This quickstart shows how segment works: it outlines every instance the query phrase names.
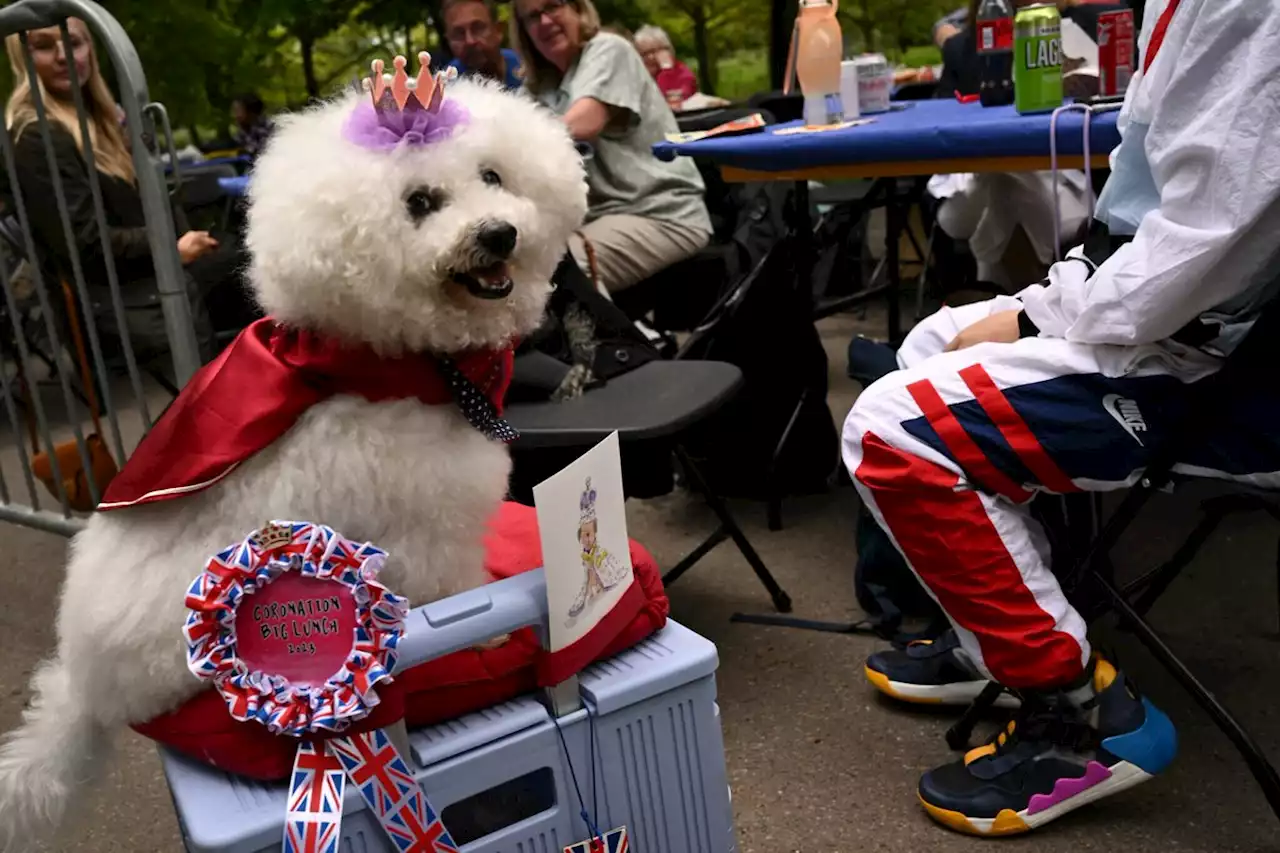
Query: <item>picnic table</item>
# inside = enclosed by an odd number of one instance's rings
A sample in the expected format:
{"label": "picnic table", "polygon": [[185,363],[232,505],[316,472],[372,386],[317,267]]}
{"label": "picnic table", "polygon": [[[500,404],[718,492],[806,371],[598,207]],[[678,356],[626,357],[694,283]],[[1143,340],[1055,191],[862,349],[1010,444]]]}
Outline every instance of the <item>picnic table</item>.
{"label": "picnic table", "polygon": [[[951,99],[893,102],[888,113],[864,116],[868,123],[811,133],[796,122],[773,126],[752,134],[709,138],[685,143],[659,142],[653,153],[663,161],[686,155],[716,164],[727,182],[788,181],[797,184],[792,226],[797,243],[800,272],[806,281],[813,261],[813,227],[809,199],[809,182],[873,180],[866,197],[871,205],[886,207],[886,283],[840,299],[823,312],[832,313],[884,294],[888,300],[890,343],[900,341],[899,294],[899,241],[905,229],[907,210],[921,198],[927,178],[932,174],[1041,171],[1051,169],[1051,113],[1020,115],[1012,106],[988,108]],[[1056,121],[1057,168],[1080,169],[1085,167],[1084,112],[1072,111],[1061,114]],[[1088,146],[1091,168],[1108,168],[1110,152],[1120,141],[1114,109],[1091,114]]]}

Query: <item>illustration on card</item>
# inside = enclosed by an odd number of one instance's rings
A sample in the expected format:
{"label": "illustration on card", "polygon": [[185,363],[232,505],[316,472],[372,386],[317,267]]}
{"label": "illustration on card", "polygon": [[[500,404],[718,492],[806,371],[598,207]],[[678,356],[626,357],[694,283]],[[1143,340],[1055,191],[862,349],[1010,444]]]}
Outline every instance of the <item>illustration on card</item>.
{"label": "illustration on card", "polygon": [[569,611],[566,627],[571,627],[582,613],[590,607],[601,595],[612,589],[629,575],[630,567],[613,554],[601,543],[599,533],[599,520],[596,509],[598,495],[590,477],[586,477],[580,500],[577,538],[581,548],[582,588]]}

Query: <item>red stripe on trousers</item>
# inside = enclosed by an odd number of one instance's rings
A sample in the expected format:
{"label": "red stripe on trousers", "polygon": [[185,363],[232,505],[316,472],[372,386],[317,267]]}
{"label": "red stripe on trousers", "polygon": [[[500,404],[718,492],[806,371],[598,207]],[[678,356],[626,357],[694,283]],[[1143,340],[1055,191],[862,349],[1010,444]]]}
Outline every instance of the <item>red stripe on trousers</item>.
{"label": "red stripe on trousers", "polygon": [[1151,36],[1143,63],[1143,73],[1147,73],[1162,47],[1173,16],[1180,4],[1180,0],[1171,0],[1157,21]]}
{"label": "red stripe on trousers", "polygon": [[1081,645],[1070,634],[1057,630],[1054,619],[1036,601],[975,492],[957,489],[958,475],[931,462],[893,448],[870,431],[862,437],[862,458],[854,476],[870,491],[890,533],[901,547],[907,560],[951,619],[976,637],[988,670],[1004,686],[1019,689],[1051,689],[1076,681],[1083,672]]}
{"label": "red stripe on trousers", "polygon": [[964,429],[929,380],[919,380],[906,388],[930,424],[961,467],[981,485],[1015,502],[1027,501],[1031,495],[1000,470],[994,466]]}
{"label": "red stripe on trousers", "polygon": [[1071,479],[1051,458],[1028,426],[982,366],[976,364],[961,370],[959,374],[981,407],[1019,458],[1044,487],[1056,493],[1062,494],[1079,491]]}

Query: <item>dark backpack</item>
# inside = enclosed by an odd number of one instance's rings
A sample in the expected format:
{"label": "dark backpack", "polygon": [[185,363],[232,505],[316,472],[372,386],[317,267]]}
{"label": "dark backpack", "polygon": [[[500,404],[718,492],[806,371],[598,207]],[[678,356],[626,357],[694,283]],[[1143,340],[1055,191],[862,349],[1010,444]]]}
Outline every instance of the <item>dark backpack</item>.
{"label": "dark backpack", "polygon": [[[859,604],[869,617],[867,627],[884,638],[902,644],[911,640],[935,637],[947,628],[947,622],[941,610],[912,571],[890,539],[864,505],[859,505],[856,532],[857,559],[854,578],[855,594]],[[851,342],[848,351],[847,374],[865,387],[885,375],[897,369],[896,354],[886,345],[856,336]],[[903,620],[910,617],[928,619],[930,624],[924,631],[914,634],[902,632]]]}
{"label": "dark backpack", "polygon": [[863,287],[863,267],[862,246],[867,224],[867,212],[861,202],[844,202],[833,206],[820,219],[816,227],[813,242],[815,257],[812,271],[814,299],[819,301],[853,294]]}
{"label": "dark backpack", "polygon": [[744,373],[744,387],[719,413],[694,429],[684,445],[712,486],[720,495],[762,499],[771,495],[771,482],[777,494],[810,493],[825,490],[839,462],[838,434],[826,403],[828,360],[812,318],[812,299],[808,282],[800,282],[794,265],[795,245],[786,227],[787,207],[795,198],[789,185],[768,183],[747,186],[743,222],[734,236],[736,269],[744,271],[686,343],[680,357],[730,362]]}

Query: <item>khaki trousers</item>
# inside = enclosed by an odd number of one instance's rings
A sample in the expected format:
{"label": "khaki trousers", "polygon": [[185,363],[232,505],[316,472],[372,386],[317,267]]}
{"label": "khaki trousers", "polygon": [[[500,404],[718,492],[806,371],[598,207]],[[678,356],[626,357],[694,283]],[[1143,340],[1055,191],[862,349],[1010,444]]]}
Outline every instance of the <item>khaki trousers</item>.
{"label": "khaki trousers", "polygon": [[569,240],[569,248],[576,262],[590,277],[591,271],[582,236],[591,242],[601,283],[607,292],[618,292],[639,283],[665,268],[694,254],[709,243],[710,236],[707,232],[663,220],[624,214],[605,215],[587,224]]}

